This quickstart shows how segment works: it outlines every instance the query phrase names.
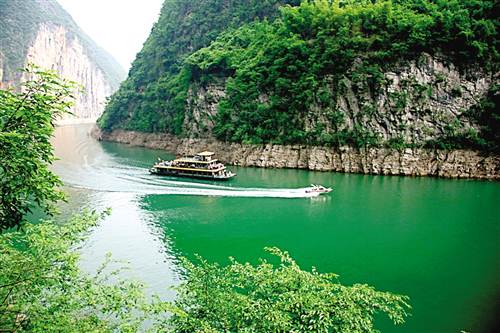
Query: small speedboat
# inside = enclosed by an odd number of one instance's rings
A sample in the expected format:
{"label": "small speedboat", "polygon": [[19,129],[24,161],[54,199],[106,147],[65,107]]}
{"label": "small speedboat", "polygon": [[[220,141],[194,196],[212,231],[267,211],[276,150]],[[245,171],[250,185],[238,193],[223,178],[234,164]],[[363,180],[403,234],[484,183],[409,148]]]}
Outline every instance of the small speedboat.
{"label": "small speedboat", "polygon": [[328,188],[321,185],[310,184],[312,185],[304,191],[307,193],[320,193],[318,194],[328,193],[332,191],[332,188]]}

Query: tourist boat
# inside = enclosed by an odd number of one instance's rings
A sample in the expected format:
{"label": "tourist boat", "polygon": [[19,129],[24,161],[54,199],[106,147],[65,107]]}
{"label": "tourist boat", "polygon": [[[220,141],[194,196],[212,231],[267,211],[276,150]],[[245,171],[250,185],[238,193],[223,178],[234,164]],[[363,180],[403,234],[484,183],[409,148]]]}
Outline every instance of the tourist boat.
{"label": "tourist boat", "polygon": [[236,176],[236,174],[226,169],[226,167],[216,159],[213,158],[214,154],[213,152],[204,151],[192,156],[184,157],[170,161],[160,161],[153,166],[149,171],[153,174],[180,177],[200,178],[202,179],[223,180],[228,180]]}
{"label": "tourist boat", "polygon": [[318,194],[328,193],[332,191],[332,188],[327,188],[321,185],[310,184],[312,185],[304,191],[307,193],[320,193]]}

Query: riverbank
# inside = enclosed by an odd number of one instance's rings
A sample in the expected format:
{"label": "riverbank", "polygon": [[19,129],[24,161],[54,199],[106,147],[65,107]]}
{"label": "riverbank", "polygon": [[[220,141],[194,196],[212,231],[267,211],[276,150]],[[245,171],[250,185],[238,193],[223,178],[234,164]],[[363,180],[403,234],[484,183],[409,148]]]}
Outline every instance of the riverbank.
{"label": "riverbank", "polygon": [[199,151],[208,150],[215,151],[222,162],[233,165],[272,168],[290,168],[351,173],[416,176],[430,176],[450,178],[468,178],[500,180],[500,156],[469,150],[457,150],[449,151],[429,149],[405,149],[401,151],[383,148],[360,149],[349,147],[336,148],[298,145],[253,145],[221,142],[214,139],[193,139],[179,138],[168,134],[148,133],[120,130],[109,132],[104,132],[95,126],[91,134],[96,139],[155,149],[161,149],[179,155],[192,154]]}

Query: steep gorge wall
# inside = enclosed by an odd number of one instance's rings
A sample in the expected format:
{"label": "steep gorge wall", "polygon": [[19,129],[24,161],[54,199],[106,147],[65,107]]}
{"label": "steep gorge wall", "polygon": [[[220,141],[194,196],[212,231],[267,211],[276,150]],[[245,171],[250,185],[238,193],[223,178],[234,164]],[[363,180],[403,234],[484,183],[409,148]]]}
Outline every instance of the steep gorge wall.
{"label": "steep gorge wall", "polygon": [[[194,83],[189,90],[186,105],[187,112],[183,124],[184,139],[171,135],[118,130],[107,132],[95,129],[93,135],[99,139],[170,151],[178,155],[192,154],[204,150],[215,151],[221,160],[232,165],[278,168],[298,168],[302,169],[388,175],[433,176],[452,178],[469,178],[500,179],[500,155],[470,150],[446,150],[415,148],[366,148],[268,144],[258,145],[222,142],[215,139],[212,132],[219,103],[226,96],[225,87],[226,81],[220,78],[206,84]],[[492,84],[498,80],[494,75],[477,71],[459,71],[454,65],[439,58],[424,54],[419,59],[398,64],[389,72],[384,73],[383,83],[376,89],[370,86],[367,76],[358,75],[356,80],[346,76],[338,83],[326,77],[324,86],[332,92],[338,84],[343,87],[340,94],[330,94],[329,105],[335,105],[335,111],[343,114],[343,123],[335,128],[328,118],[328,110],[319,103],[311,105],[304,120],[307,127],[311,129],[321,126],[326,133],[339,131],[343,128],[351,130],[358,126],[377,134],[384,141],[400,139],[407,143],[415,143],[416,147],[430,140],[437,140],[444,136],[479,131],[479,125],[467,116],[467,111],[486,95]],[[269,97],[261,95],[260,99],[264,104]]]}
{"label": "steep gorge wall", "polygon": [[[397,140],[417,146],[433,140],[438,140],[448,135],[462,135],[479,132],[480,126],[468,114],[469,109],[478,103],[488,92],[490,88],[499,79],[494,74],[472,69],[460,71],[456,66],[442,58],[423,53],[418,59],[399,63],[393,66],[390,71],[385,72],[381,81],[376,87],[368,81],[372,78],[364,72],[361,64],[354,64],[350,72],[341,79],[337,81],[330,77],[325,78],[321,89],[327,97],[310,105],[303,118],[305,132],[316,131],[316,135],[333,135],[343,130],[353,131],[357,127],[377,136],[381,142]],[[193,84],[189,91],[183,129],[185,136],[192,138],[209,138],[213,136],[212,132],[219,103],[225,96],[225,80],[219,79],[204,85]],[[261,95],[260,99],[263,104],[270,99],[268,95]]]}
{"label": "steep gorge wall", "polygon": [[26,62],[35,64],[45,69],[51,69],[56,71],[63,77],[77,83],[81,86],[82,92],[76,95],[75,104],[71,110],[74,116],[67,116],[60,122],[70,122],[74,120],[85,121],[92,121],[98,118],[102,113],[104,109],[106,98],[112,94],[113,90],[101,69],[96,66],[87,55],[82,44],[77,37],[67,31],[64,27],[48,24],[42,24],[33,43],[28,49]]}
{"label": "steep gorge wall", "polygon": [[359,149],[350,147],[342,147],[338,148],[296,145],[249,145],[223,142],[212,139],[183,139],[167,134],[144,133],[131,131],[117,130],[110,132],[105,132],[95,127],[92,134],[97,139],[156,149],[162,149],[180,155],[189,155],[204,150],[217,151],[217,157],[222,161],[233,165],[274,168],[294,168],[323,171],[388,175],[425,176],[432,176],[450,178],[472,178],[500,180],[500,155],[488,155],[478,151],[466,150],[458,150],[448,151],[428,149],[407,149],[401,150],[378,148]]}
{"label": "steep gorge wall", "polygon": [[56,0],[1,0],[0,5],[0,88],[17,87],[22,81],[27,79],[26,74],[18,71],[29,63],[37,65],[43,69],[52,69],[66,79],[72,80],[80,86],[79,90],[74,92],[76,98],[75,105],[72,110],[73,116],[68,116],[61,122],[87,122],[95,120],[104,110],[104,105],[107,96],[111,95],[118,87],[126,73],[112,56],[99,46],[81,30],[72,18]]}

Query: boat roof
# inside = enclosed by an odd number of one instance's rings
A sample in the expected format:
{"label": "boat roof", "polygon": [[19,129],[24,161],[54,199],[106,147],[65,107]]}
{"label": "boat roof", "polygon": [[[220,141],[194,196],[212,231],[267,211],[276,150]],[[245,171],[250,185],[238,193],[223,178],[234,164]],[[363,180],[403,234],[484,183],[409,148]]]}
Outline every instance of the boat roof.
{"label": "boat roof", "polygon": [[208,151],[204,151],[199,153],[195,154],[198,156],[212,156],[216,153]]}
{"label": "boat roof", "polygon": [[213,159],[209,161],[199,160],[197,160],[193,158],[184,157],[186,158],[181,158],[173,160],[176,162],[193,163],[208,164],[210,164],[214,163],[218,161],[217,159]]}

